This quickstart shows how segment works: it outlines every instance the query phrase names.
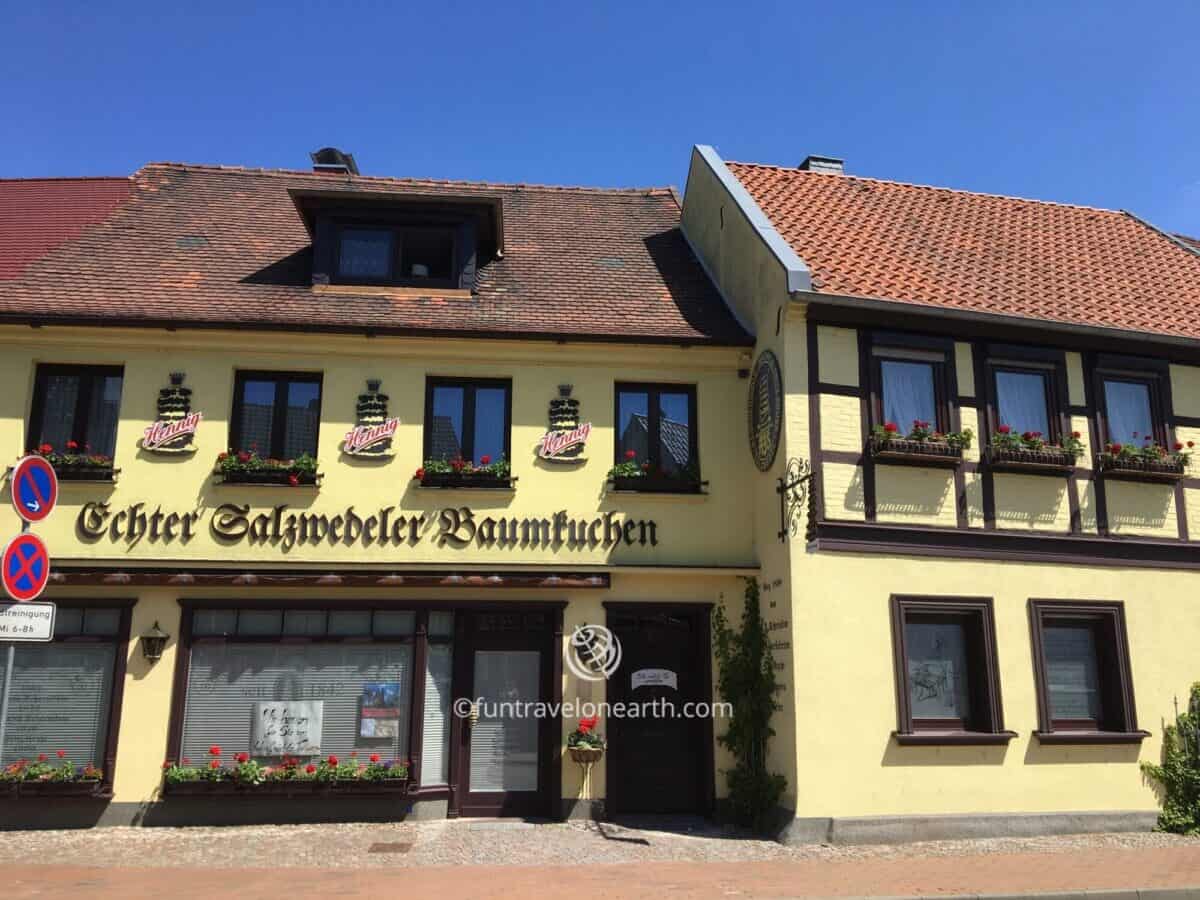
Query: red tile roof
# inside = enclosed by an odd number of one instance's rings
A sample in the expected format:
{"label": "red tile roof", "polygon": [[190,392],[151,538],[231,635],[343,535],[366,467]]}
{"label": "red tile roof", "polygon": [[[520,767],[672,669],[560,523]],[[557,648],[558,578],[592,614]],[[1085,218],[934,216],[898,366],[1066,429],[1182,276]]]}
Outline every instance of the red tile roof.
{"label": "red tile roof", "polygon": [[1069,323],[1200,339],[1200,257],[1128,213],[763,165],[731,162],[726,164],[813,273],[814,291]]}
{"label": "red tile roof", "polygon": [[79,236],[87,227],[97,225],[107,217],[119,203],[128,197],[132,186],[129,177],[115,178],[85,178],[0,180],[0,280],[16,278],[27,265],[66,241]]}
{"label": "red tile roof", "polygon": [[[670,189],[605,189],[320,175],[315,173],[161,163],[148,165],[133,175],[131,196],[98,227],[86,231],[25,267],[21,277],[0,282],[0,318],[206,325],[252,325],[410,333],[590,338],[743,345],[752,341],[737,324],[680,235],[678,199]],[[364,196],[419,194],[499,198],[503,204],[504,256],[481,264],[472,296],[403,296],[368,293],[334,296],[314,292],[311,283],[311,242],[289,191],[316,189]]]}

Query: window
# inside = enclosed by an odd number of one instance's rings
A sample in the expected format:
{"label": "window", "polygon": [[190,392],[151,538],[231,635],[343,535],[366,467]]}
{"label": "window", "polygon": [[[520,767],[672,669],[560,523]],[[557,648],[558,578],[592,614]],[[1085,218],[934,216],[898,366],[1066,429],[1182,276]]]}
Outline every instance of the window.
{"label": "window", "polygon": [[110,457],[114,455],[122,386],[122,371],[121,367],[89,366],[38,365],[36,375],[30,429],[27,444],[32,449],[48,443],[56,452],[68,452],[68,442],[75,442],[79,451]]}
{"label": "window", "polygon": [[895,424],[901,436],[908,434],[916,421],[927,422],[936,430],[943,433],[951,430],[950,422],[945,352],[939,351],[878,346],[872,350],[872,376],[874,383],[875,402],[873,412],[877,425]]}
{"label": "window", "polygon": [[454,379],[437,378],[427,380],[424,456],[425,460],[451,461],[460,458],[478,465],[485,465],[484,456],[491,462],[510,458],[511,382],[506,380]]}
{"label": "window", "polygon": [[616,412],[617,434],[615,459],[618,464],[632,460],[641,465],[650,477],[699,484],[699,467],[696,416],[696,391],[694,386],[657,384],[616,384]]}
{"label": "window", "polygon": [[1035,600],[1030,603],[1035,671],[1039,704],[1039,739],[1045,743],[1140,741],[1147,734],[1137,729],[1123,609],[1121,603]]}
{"label": "window", "polygon": [[[56,762],[56,751],[63,750],[67,759],[79,767],[91,763],[103,771],[103,783],[111,784],[117,739],[113,699],[121,697],[129,629],[129,607],[74,606],[60,601],[56,612],[54,638],[49,643],[0,643],[0,766],[22,759],[34,760],[43,752]],[[12,657],[11,682],[5,685],[9,653]]]}
{"label": "window", "polygon": [[1158,414],[1157,380],[1113,375],[1105,375],[1101,378],[1103,397],[1106,443],[1140,446],[1144,444],[1147,438],[1165,445],[1166,435],[1161,416]]}
{"label": "window", "polygon": [[264,458],[293,459],[304,454],[317,455],[321,401],[321,376],[314,374],[239,372],[236,377],[234,407],[231,425],[231,448],[236,451],[251,451]]}
{"label": "window", "polygon": [[1037,433],[1045,437],[1047,443],[1056,443],[1058,436],[1057,415],[1053,405],[1049,373],[1036,370],[993,366],[996,426],[1008,426],[1014,433],[1021,434],[1028,432]]}
{"label": "window", "polygon": [[1003,728],[991,600],[987,598],[929,598],[892,596],[892,617],[898,704],[898,743],[1004,743],[1014,735]]}
{"label": "window", "polygon": [[[252,724],[261,704],[316,703],[305,710],[321,726],[304,736],[304,746],[286,749],[288,756],[379,755],[384,759],[412,760],[423,786],[448,784],[451,711],[451,681],[455,619],[453,612],[382,609],[306,609],[199,608],[192,610],[187,661],[188,667],[184,705],[173,736],[173,758],[206,759],[210,745],[219,745],[228,758],[245,751],[264,764],[278,761],[285,749],[263,741]],[[424,648],[424,672],[413,680]]]}
{"label": "window", "polygon": [[344,225],[337,229],[336,273],[339,281],[391,283],[414,286],[457,287],[455,228],[434,226]]}

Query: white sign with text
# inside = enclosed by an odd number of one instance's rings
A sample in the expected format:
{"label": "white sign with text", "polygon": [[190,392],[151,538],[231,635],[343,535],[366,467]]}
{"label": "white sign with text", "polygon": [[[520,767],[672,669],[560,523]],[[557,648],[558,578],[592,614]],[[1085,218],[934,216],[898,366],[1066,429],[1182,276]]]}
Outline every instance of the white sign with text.
{"label": "white sign with text", "polygon": [[323,719],[323,700],[306,700],[302,701],[259,701],[254,704],[251,738],[251,755],[256,756],[311,756],[320,754]]}
{"label": "white sign with text", "polygon": [[22,602],[20,603],[0,603],[0,641],[35,641],[46,642],[51,640],[53,636],[56,607],[54,603]]}
{"label": "white sign with text", "polygon": [[653,669],[640,669],[632,673],[632,689],[636,690],[640,687],[667,686],[678,691],[677,673],[667,669],[657,668]]}

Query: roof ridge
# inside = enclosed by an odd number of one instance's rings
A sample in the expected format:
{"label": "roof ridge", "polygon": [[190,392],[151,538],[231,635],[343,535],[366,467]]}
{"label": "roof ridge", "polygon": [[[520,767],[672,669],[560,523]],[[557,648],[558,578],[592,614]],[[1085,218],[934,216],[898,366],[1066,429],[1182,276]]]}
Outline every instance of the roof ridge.
{"label": "roof ridge", "polygon": [[164,161],[152,161],[142,166],[137,172],[152,169],[195,170],[227,174],[280,177],[305,177],[326,182],[372,182],[384,184],[454,186],[511,190],[534,190],[631,195],[670,195],[672,188],[668,186],[623,187],[619,188],[578,185],[555,185],[519,182],[501,182],[363,175],[333,175],[305,170]]}
{"label": "roof ridge", "polygon": [[1124,211],[1105,208],[1057,201],[978,191],[912,182],[905,182],[892,179],[884,179],[851,174],[833,175],[829,173],[809,172],[792,167],[763,163],[727,161],[726,165],[775,170],[799,176],[832,177],[889,185],[972,196],[1075,209],[1106,213],[1121,217]]}

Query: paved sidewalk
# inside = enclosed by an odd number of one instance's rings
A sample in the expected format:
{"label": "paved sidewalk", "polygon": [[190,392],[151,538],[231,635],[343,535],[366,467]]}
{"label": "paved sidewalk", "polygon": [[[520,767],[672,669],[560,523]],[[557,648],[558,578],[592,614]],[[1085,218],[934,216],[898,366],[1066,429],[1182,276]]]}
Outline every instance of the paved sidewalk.
{"label": "paved sidewalk", "polygon": [[[403,896],[451,898],[520,898],[538,896],[653,898],[766,897],[967,896],[1057,892],[1061,894],[1121,890],[1129,893],[1107,895],[1113,900],[1139,900],[1133,891],[1141,889],[1141,900],[1200,900],[1200,845],[1044,853],[1007,853],[843,859],[797,859],[744,862],[650,862],[564,866],[431,866],[396,868],[203,868],[160,866],[152,868],[10,864],[4,866],[4,896],[53,900],[120,896],[124,900],[195,900],[223,895],[244,898],[306,898]],[[1190,892],[1154,890],[1196,888]],[[36,853],[36,842],[29,842],[29,853]]]}

